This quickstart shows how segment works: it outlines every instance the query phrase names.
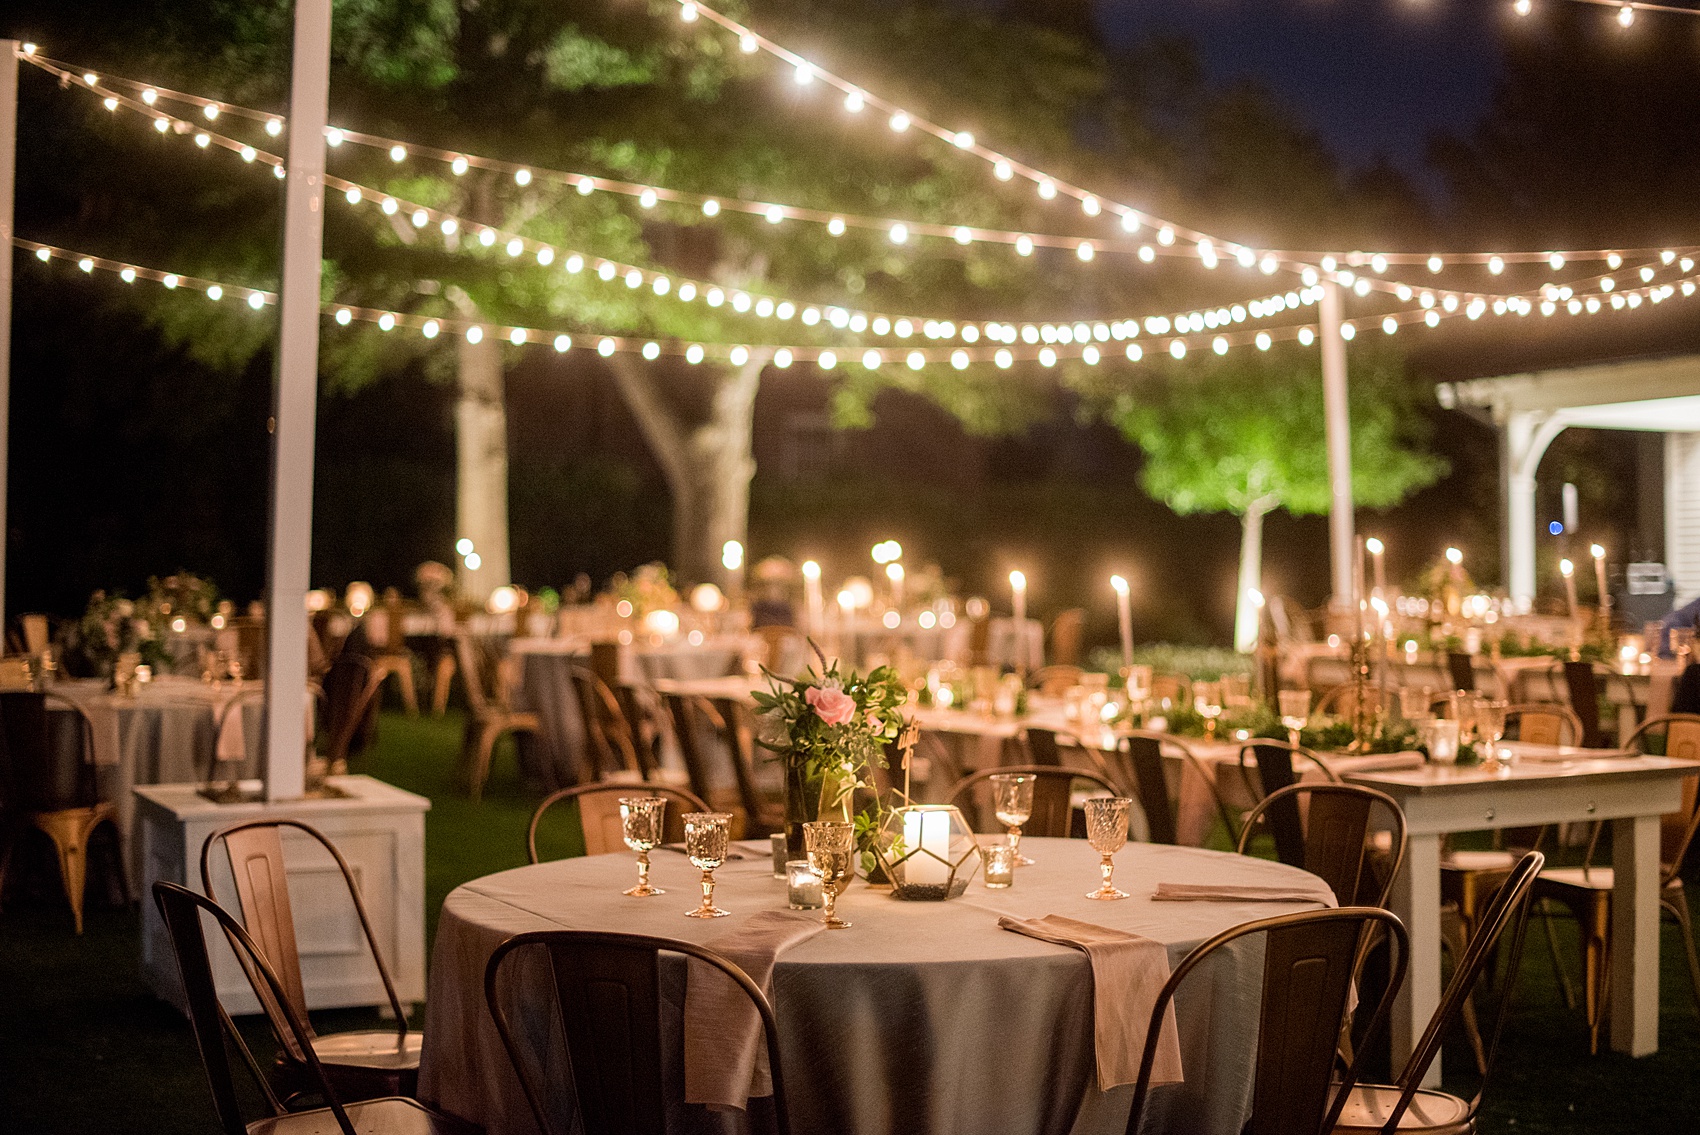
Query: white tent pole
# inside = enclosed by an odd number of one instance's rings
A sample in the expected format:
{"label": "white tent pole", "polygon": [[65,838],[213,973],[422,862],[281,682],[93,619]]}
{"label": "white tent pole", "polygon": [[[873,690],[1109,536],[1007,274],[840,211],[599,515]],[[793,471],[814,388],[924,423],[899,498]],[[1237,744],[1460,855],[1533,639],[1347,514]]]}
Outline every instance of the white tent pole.
{"label": "white tent pole", "polygon": [[307,618],[305,599],[309,581],[323,226],[324,134],[328,113],[331,0],[296,0],[292,62],[278,355],[274,388],[266,605],[268,629],[265,713],[265,781],[267,801],[298,799],[305,791],[307,696]]}
{"label": "white tent pole", "polygon": [[1321,352],[1330,494],[1330,553],[1333,608],[1340,610],[1353,608],[1357,602],[1353,567],[1355,546],[1345,340],[1342,336],[1342,299],[1338,284],[1331,279],[1323,281],[1320,308]]}
{"label": "white tent pole", "polygon": [[9,421],[13,269],[15,225],[16,132],[20,43],[10,40],[0,40],[0,627],[4,626],[6,607],[7,508],[9,445]]}

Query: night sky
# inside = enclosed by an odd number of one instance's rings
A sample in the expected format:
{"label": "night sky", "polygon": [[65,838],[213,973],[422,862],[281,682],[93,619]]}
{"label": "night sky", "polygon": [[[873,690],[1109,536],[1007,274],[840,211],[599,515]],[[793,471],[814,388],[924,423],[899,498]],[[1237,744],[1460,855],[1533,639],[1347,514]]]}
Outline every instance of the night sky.
{"label": "night sky", "polygon": [[1504,35],[1520,34],[1508,0],[1099,0],[1096,6],[1099,27],[1111,45],[1121,46],[1145,34],[1183,35],[1197,46],[1213,83],[1250,79],[1269,87],[1349,165],[1360,168],[1381,154],[1421,180],[1425,139],[1433,131],[1466,132],[1490,103]]}

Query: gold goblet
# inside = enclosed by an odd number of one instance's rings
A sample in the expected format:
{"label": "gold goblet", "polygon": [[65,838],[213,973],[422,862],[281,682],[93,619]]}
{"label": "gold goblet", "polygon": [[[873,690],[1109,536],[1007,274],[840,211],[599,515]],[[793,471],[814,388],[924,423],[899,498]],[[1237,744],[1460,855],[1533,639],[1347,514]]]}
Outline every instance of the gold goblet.
{"label": "gold goblet", "polygon": [[822,921],[828,929],[848,928],[851,924],[836,915],[835,901],[845,888],[852,873],[855,851],[854,825],[843,821],[815,821],[804,824],[805,843],[810,871],[821,879],[824,908]]}
{"label": "gold goblet", "polygon": [[664,826],[666,799],[658,796],[620,797],[623,840],[628,847],[638,853],[638,884],[622,893],[636,897],[647,897],[667,893],[662,889],[651,885],[649,881],[650,851],[661,842]]}
{"label": "gold goblet", "polygon": [[1035,778],[1029,775],[1017,774],[998,774],[989,778],[994,794],[994,812],[999,822],[1005,825],[1016,864],[1024,866],[1033,865],[1035,861],[1020,852],[1021,827],[1031,818]]}
{"label": "gold goblet", "polygon": [[1085,800],[1084,809],[1090,846],[1101,854],[1102,883],[1099,889],[1086,895],[1088,899],[1105,900],[1117,900],[1129,897],[1127,893],[1112,886],[1113,855],[1126,844],[1128,832],[1128,816],[1132,801],[1128,798],[1098,797]]}
{"label": "gold goblet", "polygon": [[726,916],[729,912],[714,906],[713,899],[715,883],[713,873],[724,861],[728,850],[730,813],[688,813],[683,816],[686,851],[691,862],[702,871],[702,902],[696,909],[686,912],[686,917],[713,918]]}

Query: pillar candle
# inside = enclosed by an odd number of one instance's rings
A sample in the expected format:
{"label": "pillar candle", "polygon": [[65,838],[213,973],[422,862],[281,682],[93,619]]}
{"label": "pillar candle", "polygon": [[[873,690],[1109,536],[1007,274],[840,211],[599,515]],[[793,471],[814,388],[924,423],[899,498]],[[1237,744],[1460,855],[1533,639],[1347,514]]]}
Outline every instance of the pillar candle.
{"label": "pillar candle", "polygon": [[802,569],[804,580],[805,602],[805,613],[807,632],[812,635],[822,635],[824,620],[824,603],[821,584],[821,569],[817,562],[811,560],[803,562]]}
{"label": "pillar candle", "polygon": [[1573,617],[1577,614],[1578,604],[1574,575],[1574,564],[1567,558],[1560,561],[1560,570],[1564,579],[1568,608],[1568,614]]}
{"label": "pillar candle", "polygon": [[1119,632],[1124,667],[1132,667],[1132,644],[1130,588],[1127,581],[1119,575],[1111,576],[1111,584],[1117,595]]}
{"label": "pillar candle", "polygon": [[1026,655],[1026,634],[1025,630],[1026,612],[1027,582],[1024,573],[1018,570],[1010,573],[1009,578],[1012,589],[1012,601],[1014,621],[1016,666],[1018,670],[1025,670],[1027,660]]}
{"label": "pillar candle", "polygon": [[1602,609],[1611,607],[1611,600],[1609,591],[1606,566],[1603,547],[1595,544],[1592,549],[1598,593],[1598,604]]}

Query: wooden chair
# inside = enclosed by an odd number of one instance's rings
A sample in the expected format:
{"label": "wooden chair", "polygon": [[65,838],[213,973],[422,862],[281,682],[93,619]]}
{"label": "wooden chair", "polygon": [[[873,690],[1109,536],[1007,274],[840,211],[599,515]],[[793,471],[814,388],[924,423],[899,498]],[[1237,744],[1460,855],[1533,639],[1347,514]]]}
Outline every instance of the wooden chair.
{"label": "wooden chair", "polygon": [[527,849],[529,862],[535,864],[541,861],[537,850],[537,831],[546,812],[556,805],[570,800],[575,802],[583,835],[586,855],[599,855],[624,849],[623,826],[619,805],[620,797],[645,796],[662,796],[676,806],[667,810],[663,842],[678,843],[684,840],[682,818],[683,813],[713,811],[706,802],[690,791],[662,786],[641,784],[602,783],[574,786],[551,793],[538,806],[530,820],[527,832]]}
{"label": "wooden chair", "polygon": [[1123,794],[1133,796],[1139,800],[1147,820],[1150,842],[1174,845],[1178,842],[1178,794],[1171,798],[1165,751],[1177,754],[1183,763],[1183,776],[1189,770],[1207,787],[1231,843],[1238,841],[1238,827],[1217,788],[1214,776],[1183,740],[1167,733],[1135,731],[1126,735],[1117,750],[1102,754],[1108,779],[1119,784]]}
{"label": "wooden chair", "polygon": [[1408,965],[1409,945],[1404,925],[1388,911],[1364,907],[1347,907],[1260,919],[1228,929],[1196,947],[1174,969],[1155,1000],[1127,1127],[1128,1135],[1139,1135],[1160,1033],[1179,986],[1191,972],[1229,944],[1256,934],[1264,937],[1262,990],[1252,1080],[1251,1114],[1243,1129],[1244,1135],[1305,1135],[1331,1129],[1345,1106],[1357,1078],[1361,1054],[1347,1065],[1343,1080],[1336,1086],[1333,1076],[1338,1041],[1344,1025],[1361,943],[1374,931],[1385,931],[1397,944],[1388,983],[1369,1021],[1366,1037],[1373,1037],[1385,1020]]}
{"label": "wooden chair", "polygon": [[51,643],[49,618],[46,614],[31,613],[17,616],[16,648],[26,654],[39,657],[49,649]]}
{"label": "wooden chair", "polygon": [[[1354,716],[1357,706],[1357,689],[1353,682],[1348,681],[1334,686],[1321,696],[1314,710],[1315,716],[1349,718]],[[1369,685],[1364,688],[1364,697],[1367,711],[1372,713],[1379,712],[1384,706],[1379,686]]]}
{"label": "wooden chair", "polygon": [[366,625],[370,632],[368,643],[374,667],[374,681],[379,685],[393,677],[397,683],[408,716],[417,716],[419,711],[414,674],[414,657],[406,644],[404,633],[404,609],[399,600],[388,600],[381,607],[365,615]]}
{"label": "wooden chair", "polygon": [[726,794],[714,792],[710,758],[703,743],[705,734],[718,737],[732,768],[737,801],[722,809],[742,815],[745,838],[757,838],[784,829],[783,805],[765,800],[756,786],[750,762],[753,736],[743,724],[736,703],[714,701],[703,696],[668,694],[663,699],[687,770],[691,791],[704,800],[714,802]]}
{"label": "wooden chair", "polygon": [[1051,664],[1038,669],[1029,677],[1028,685],[1043,695],[1051,697],[1060,697],[1070,688],[1080,683],[1084,675],[1082,668],[1072,664]]}
{"label": "wooden chair", "polygon": [[[171,941],[182,981],[189,1019],[208,1079],[221,1130],[227,1135],[477,1135],[477,1128],[408,1099],[392,1097],[344,1104],[314,1050],[311,1035],[261,948],[235,919],[215,902],[176,884],[161,881],[153,885],[154,898]],[[292,1046],[304,1055],[305,1078],[312,1091],[323,1098],[327,1106],[300,1112],[287,1111],[218,999],[202,925],[202,915],[210,916],[224,932],[247,970],[267,992],[265,999],[279,1006]],[[250,1124],[244,1121],[227,1043],[234,1045],[260,1090],[268,1114]]]}
{"label": "wooden chair", "polygon": [[1086,611],[1080,608],[1070,608],[1059,613],[1050,627],[1050,657],[1055,664],[1079,667]]}
{"label": "wooden chair", "polygon": [[634,730],[616,693],[596,672],[587,667],[575,664],[568,669],[579,705],[589,761],[595,780],[614,779],[636,781],[644,779],[646,766],[641,756]]}
{"label": "wooden chair", "polygon": [[[287,1000],[288,1013],[233,939],[232,944],[280,1046],[272,1077],[286,1101],[318,1085],[309,1070],[309,1051],[340,1096],[356,1099],[415,1095],[423,1034],[409,1028],[351,867],[331,840],[311,825],[291,819],[259,819],[228,825],[207,835],[200,852],[200,875],[206,897],[218,903],[211,864],[215,845],[222,845],[227,856],[246,933],[260,947]],[[312,1027],[307,1005],[281,835],[286,827],[315,841],[330,855],[342,877],[396,1022],[393,1028],[318,1035]],[[298,1030],[307,1047],[298,1043]]]}
{"label": "wooden chair", "polygon": [[1515,740],[1538,744],[1580,746],[1585,732],[1582,722],[1572,710],[1563,705],[1544,703],[1521,703],[1508,706],[1505,711],[1506,735],[1511,736],[1515,725]]}
{"label": "wooden chair", "polygon": [[[1595,823],[1581,867],[1543,870],[1534,886],[1537,900],[1554,899],[1569,908],[1576,918],[1582,954],[1584,1007],[1589,1029],[1591,1053],[1597,1052],[1610,987],[1611,915],[1615,869],[1592,865],[1603,824]],[[1700,775],[1682,781],[1682,810],[1660,817],[1661,863],[1659,898],[1661,912],[1671,917],[1681,932],[1697,1009],[1700,1005],[1700,967],[1691,917],[1680,870],[1700,823]],[[1631,744],[1645,750],[1650,739],[1663,733],[1665,755],[1700,754],[1700,715],[1668,715],[1649,719],[1632,735]]]}
{"label": "wooden chair", "polygon": [[1150,697],[1153,703],[1162,708],[1192,706],[1191,681],[1186,675],[1175,673],[1155,673],[1152,678]]}
{"label": "wooden chair", "polygon": [[[110,824],[117,844],[117,809],[113,803],[99,800],[95,781],[92,723],[80,706],[52,695],[22,691],[0,692],[0,737],[5,743],[0,755],[0,772],[8,782],[0,788],[0,799],[13,816],[0,833],[0,886],[4,879],[16,841],[30,829],[44,833],[55,847],[61,882],[71,910],[76,934],[82,935],[89,846],[93,832],[103,824]],[[76,767],[70,778],[60,775],[49,735],[48,704],[75,712],[77,725]],[[120,845],[115,867],[127,893],[128,885]]]}
{"label": "wooden chair", "polygon": [[[1406,821],[1402,809],[1390,795],[1354,784],[1292,784],[1265,797],[1247,814],[1236,849],[1243,856],[1264,822],[1273,836],[1278,860],[1322,877],[1342,904],[1383,907],[1406,852]],[[1380,872],[1373,861],[1376,841],[1372,839],[1371,820],[1379,805],[1390,834]]]}
{"label": "wooden chair", "polygon": [[800,672],[812,662],[815,656],[806,636],[794,626],[781,624],[770,624],[754,629],[762,644],[762,665],[774,673],[790,676]]}
{"label": "wooden chair", "polygon": [[327,756],[333,767],[344,767],[349,757],[363,752],[375,734],[377,710],[376,695],[382,683],[369,656],[355,651],[343,651],[330,665],[323,679],[324,718],[327,736]]}
{"label": "wooden chair", "polygon": [[478,802],[487,779],[496,741],[505,733],[538,731],[541,724],[536,713],[512,709],[510,702],[511,685],[503,659],[474,643],[470,635],[456,635],[456,649],[468,701],[468,715],[462,749],[462,761],[471,797]]}
{"label": "wooden chair", "polygon": [[982,802],[978,796],[989,791],[991,776],[1009,774],[1030,776],[1035,780],[1032,811],[1022,830],[1023,836],[1068,838],[1074,834],[1073,792],[1076,781],[1084,782],[1104,795],[1115,796],[1120,794],[1110,782],[1097,774],[1081,770],[1042,765],[1012,765],[985,769],[971,774],[953,786],[949,801],[963,808],[971,826],[978,830],[1001,830],[989,805]]}
{"label": "wooden chair", "polygon": [[[660,1024],[662,995],[659,954],[682,954],[720,971],[742,991],[760,1015],[773,1089],[769,1116],[766,1100],[751,1099],[752,1109],[763,1113],[755,1127],[789,1135],[788,1107],[776,1021],[765,994],[737,965],[707,948],[677,939],[589,931],[553,930],[519,934],[499,944],[486,965],[484,985],[488,1008],[542,1135],[581,1131],[588,1135],[665,1135],[669,1088]],[[511,1025],[499,987],[503,964],[513,952],[530,948],[546,950],[553,979],[559,1032]],[[577,1117],[558,1117],[549,1103],[553,1087],[536,1071],[544,1066],[543,1054],[526,1050],[535,1037],[564,1035],[577,1109]]]}
{"label": "wooden chair", "polygon": [[[1512,1005],[1533,888],[1545,860],[1537,851],[1524,855],[1498,893],[1464,952],[1456,958],[1453,975],[1435,1012],[1395,1085],[1353,1085],[1333,1127],[1334,1135],[1371,1135],[1375,1132],[1438,1135],[1473,1135],[1491,1067]],[[1486,1044],[1481,1086],[1470,1102],[1420,1084],[1440,1051],[1444,1037],[1469,1010],[1478,987],[1491,976],[1506,932],[1510,932],[1510,948],[1504,952],[1505,970],[1498,983],[1498,1007]]]}

